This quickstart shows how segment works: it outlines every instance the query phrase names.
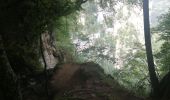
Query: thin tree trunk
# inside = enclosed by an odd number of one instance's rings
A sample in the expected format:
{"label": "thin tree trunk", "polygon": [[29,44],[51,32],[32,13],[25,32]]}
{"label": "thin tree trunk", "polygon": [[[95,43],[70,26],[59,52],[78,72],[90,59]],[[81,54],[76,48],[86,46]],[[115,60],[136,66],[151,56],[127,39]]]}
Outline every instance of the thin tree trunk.
{"label": "thin tree trunk", "polygon": [[0,34],[0,94],[1,92],[0,96],[3,98],[0,98],[2,100],[22,100],[22,98],[21,94],[19,90],[19,86],[16,74],[14,72],[8,60],[8,58],[5,51],[3,44],[3,41]]}
{"label": "thin tree trunk", "polygon": [[45,88],[46,94],[48,99],[50,100],[49,96],[48,87],[48,77],[47,68],[47,64],[44,53],[44,49],[43,45],[42,34],[40,34],[39,38],[40,36],[40,50],[42,57],[44,65],[44,70],[45,84]]}
{"label": "thin tree trunk", "polygon": [[153,96],[156,97],[159,95],[159,83],[158,78],[156,74],[154,64],[152,50],[151,40],[150,31],[149,16],[149,0],[143,0],[143,4],[144,20],[144,29],[145,39],[146,53],[147,57],[148,67],[150,78],[152,90]]}

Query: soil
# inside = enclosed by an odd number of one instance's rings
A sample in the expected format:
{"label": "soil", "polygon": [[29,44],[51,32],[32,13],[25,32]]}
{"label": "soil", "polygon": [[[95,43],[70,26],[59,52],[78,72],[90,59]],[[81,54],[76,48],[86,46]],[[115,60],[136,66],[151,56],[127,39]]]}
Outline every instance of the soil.
{"label": "soil", "polygon": [[144,100],[144,98],[135,96],[134,94],[118,84],[112,77],[105,74],[103,70],[99,65],[92,62],[88,62],[88,63],[79,64],[75,63],[65,64],[58,66],[57,70],[55,70],[52,76],[49,80],[48,89],[48,97],[46,96],[47,92],[44,88],[45,86],[44,82],[36,83],[28,88],[24,90],[24,100]]}

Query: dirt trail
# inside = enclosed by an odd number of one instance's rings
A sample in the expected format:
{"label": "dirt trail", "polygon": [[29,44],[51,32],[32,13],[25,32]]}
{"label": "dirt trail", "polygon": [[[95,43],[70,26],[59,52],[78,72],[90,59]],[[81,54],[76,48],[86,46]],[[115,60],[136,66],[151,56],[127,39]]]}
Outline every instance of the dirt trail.
{"label": "dirt trail", "polygon": [[54,90],[58,90],[55,95],[54,99],[57,100],[144,100],[143,98],[135,96],[135,95],[119,85],[114,79],[109,76],[105,75],[103,69],[97,64],[90,62],[89,63],[77,64],[65,64],[60,66],[61,68],[55,72],[55,73],[52,78],[51,85],[52,86]]}

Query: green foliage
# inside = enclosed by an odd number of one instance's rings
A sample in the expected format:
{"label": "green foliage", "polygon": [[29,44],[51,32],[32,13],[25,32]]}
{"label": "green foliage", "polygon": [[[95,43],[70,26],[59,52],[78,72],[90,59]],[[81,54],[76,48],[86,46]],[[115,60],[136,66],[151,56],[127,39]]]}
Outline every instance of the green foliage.
{"label": "green foliage", "polygon": [[[81,4],[85,2],[84,0],[32,0],[1,0],[0,3],[0,13],[1,11],[0,18],[0,28],[1,26],[0,34],[3,37],[5,48],[11,64],[15,71],[20,73],[24,73],[28,70],[32,72],[38,72],[43,70],[43,67],[41,59],[42,55],[39,49],[40,49],[40,36],[43,32],[48,31],[49,33],[51,32],[57,27],[56,24],[60,17],[68,15],[74,12],[75,12],[81,8]],[[59,35],[63,35],[59,37],[67,37],[67,32],[63,31],[65,30],[60,30],[60,31]],[[67,38],[63,39],[68,42]]]}
{"label": "green foliage", "polygon": [[80,5],[84,2],[81,0],[77,0],[73,2],[74,1],[68,0],[49,0],[51,1],[45,0],[36,0],[38,1],[30,0],[15,0],[11,1],[1,0],[0,5],[1,10],[0,8],[1,13],[0,18],[1,26],[4,32],[9,31],[9,28],[12,32],[13,30],[17,31],[18,30],[23,32],[27,31],[36,33],[36,34],[40,33],[45,30],[47,30],[48,26],[54,24],[55,21],[58,17],[67,15],[73,12],[74,12],[80,8]]}
{"label": "green foliage", "polygon": [[127,0],[127,3],[134,5],[138,5],[142,6],[143,2],[143,0]]}
{"label": "green foliage", "polygon": [[[133,9],[132,5],[135,6],[139,6],[138,3],[142,3],[135,0],[126,0],[124,1],[120,0],[116,2],[117,1],[111,0],[101,0],[97,1],[90,1],[83,5],[84,12],[80,12],[80,18],[85,19],[84,23],[79,22],[77,27],[81,29],[77,31],[76,31],[73,39],[79,39],[79,42],[75,45],[79,45],[78,46],[77,50],[79,55],[83,60],[88,61],[94,61],[100,64],[103,68],[107,74],[113,74],[113,77],[117,77],[116,78],[120,83],[126,87],[128,87],[132,90],[137,91],[141,90],[140,95],[142,95],[149,92],[146,92],[146,87],[148,90],[148,83],[147,79],[148,79],[146,63],[145,57],[145,53],[142,45],[140,44],[138,34],[140,34],[137,29],[136,31],[136,26],[132,23],[128,21],[131,14],[130,10],[127,10],[127,14],[124,14],[123,9],[129,8]],[[117,59],[122,62],[121,70],[116,69],[115,67],[117,62],[118,62]],[[118,24],[116,24],[116,23],[122,24],[121,27],[113,26]],[[120,7],[120,8],[117,7],[120,2]],[[122,4],[123,4],[127,7],[121,6],[121,5]],[[83,44],[84,43],[86,45],[80,45],[81,43]],[[113,31],[117,29],[117,32]],[[101,15],[103,18],[100,19]],[[133,48],[135,49],[137,50],[133,50]],[[141,82],[139,81],[144,80]],[[117,9],[117,11],[114,10]],[[116,53],[119,52],[121,53]]]}
{"label": "green foliage", "polygon": [[157,59],[159,59],[161,67],[160,69],[161,73],[161,74],[165,75],[164,74],[170,71],[170,65],[169,67],[170,63],[169,61],[170,59],[170,54],[169,49],[170,51],[170,45],[169,47],[170,43],[168,42],[164,42],[162,45],[160,52],[159,51],[156,55]]}
{"label": "green foliage", "polygon": [[159,74],[163,74],[161,76],[170,71],[170,61],[169,63],[170,57],[170,40],[169,42],[170,38],[170,26],[169,28],[170,22],[170,9],[169,12],[168,12],[165,14],[164,14],[160,17],[159,24],[156,28],[157,28],[157,31],[160,32],[160,36],[161,34],[160,39],[162,41],[164,41],[161,47],[160,53],[159,51],[156,55],[156,56],[158,60],[161,64],[160,65],[161,68],[160,69],[161,73]]}
{"label": "green foliage", "polygon": [[75,61],[80,60],[77,57],[76,53],[75,52],[75,46],[72,42],[71,37],[71,35],[75,34],[71,32],[75,30],[76,30],[75,23],[76,25],[76,18],[77,14],[76,16],[77,13],[73,13],[73,14],[68,15],[64,17],[59,18],[56,22],[56,24],[55,22],[56,28],[54,29],[56,40],[56,47],[58,47],[63,53],[66,58],[66,63],[68,60]]}
{"label": "green foliage", "polygon": [[[145,50],[141,51],[143,50],[138,50],[135,54],[131,54],[126,57],[128,57],[127,60],[127,64],[126,62],[125,67],[122,71],[121,69],[118,77],[120,82],[120,83],[124,85],[124,86],[129,88],[130,90],[134,91],[139,95],[143,96],[143,95],[147,96],[150,91],[149,90],[150,86],[149,88],[149,81],[148,81],[149,79],[147,66],[147,62],[145,52]],[[131,57],[128,56],[132,55],[131,56]]]}

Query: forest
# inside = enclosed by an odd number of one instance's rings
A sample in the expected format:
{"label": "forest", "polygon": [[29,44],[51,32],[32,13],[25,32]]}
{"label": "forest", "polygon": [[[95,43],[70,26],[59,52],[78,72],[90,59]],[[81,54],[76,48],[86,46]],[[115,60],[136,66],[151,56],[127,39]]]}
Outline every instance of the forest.
{"label": "forest", "polygon": [[167,0],[0,0],[0,83],[0,100],[170,100],[170,8],[170,2]]}

